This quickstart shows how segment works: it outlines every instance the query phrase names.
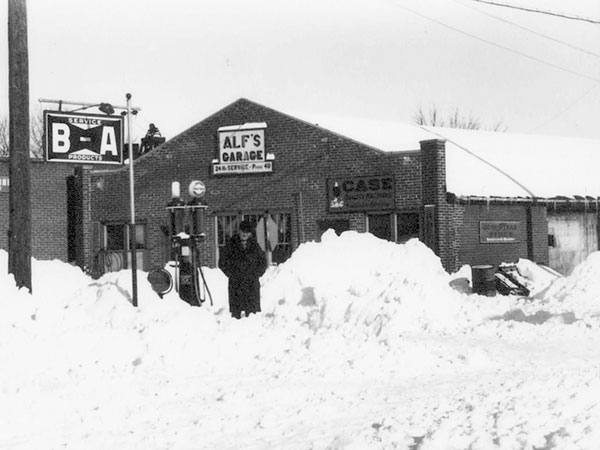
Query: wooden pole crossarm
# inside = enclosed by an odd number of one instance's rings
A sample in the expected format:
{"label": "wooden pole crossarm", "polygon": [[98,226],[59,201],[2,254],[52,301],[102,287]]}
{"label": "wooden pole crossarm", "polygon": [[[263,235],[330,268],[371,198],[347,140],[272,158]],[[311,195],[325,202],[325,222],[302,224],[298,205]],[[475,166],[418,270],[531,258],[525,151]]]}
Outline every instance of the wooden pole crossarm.
{"label": "wooden pole crossarm", "polygon": [[[99,106],[103,103],[108,103],[106,102],[93,103],[87,102],[72,101],[60,100],[48,99],[40,98],[38,101],[41,103],[57,103],[61,105],[68,105],[88,107],[94,107]],[[127,110],[129,106],[117,106],[111,104],[112,108],[123,110]],[[129,109],[136,112],[141,111],[141,107],[137,107],[131,106]]]}

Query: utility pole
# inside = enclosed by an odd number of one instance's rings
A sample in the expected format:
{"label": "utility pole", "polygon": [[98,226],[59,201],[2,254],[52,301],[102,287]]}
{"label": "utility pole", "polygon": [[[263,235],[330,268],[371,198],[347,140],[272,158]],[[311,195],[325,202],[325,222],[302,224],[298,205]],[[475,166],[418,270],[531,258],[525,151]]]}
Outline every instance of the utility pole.
{"label": "utility pole", "polygon": [[29,91],[27,25],[26,0],[8,0],[9,86],[9,138],[10,160],[9,172],[10,178],[9,211],[9,246],[8,271],[14,275],[17,287],[27,287],[31,293],[32,288],[31,265],[31,229],[30,172]]}

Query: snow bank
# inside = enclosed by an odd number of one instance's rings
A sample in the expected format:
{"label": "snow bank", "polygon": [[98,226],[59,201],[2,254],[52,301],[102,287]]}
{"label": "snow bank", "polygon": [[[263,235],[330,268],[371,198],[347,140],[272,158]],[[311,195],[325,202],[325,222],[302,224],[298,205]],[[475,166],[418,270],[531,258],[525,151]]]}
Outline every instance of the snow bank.
{"label": "snow bank", "polygon": [[600,252],[594,252],[587,257],[583,262],[578,265],[568,277],[560,278],[551,283],[541,296],[541,300],[549,306],[552,310],[561,311],[573,311],[577,316],[591,318],[600,317]]}
{"label": "snow bank", "polygon": [[529,289],[531,298],[532,297],[540,296],[557,278],[561,278],[561,275],[551,269],[539,265],[532,261],[525,259],[519,259],[516,265],[518,272],[522,277],[518,280]]}
{"label": "snow bank", "polygon": [[465,326],[468,319],[460,295],[449,287],[450,276],[442,268],[439,258],[416,238],[401,246],[367,234],[348,231],[338,236],[331,230],[323,234],[321,241],[302,244],[288,261],[267,275],[263,281],[264,310],[276,317],[288,318],[294,317],[313,329],[339,327],[351,328],[366,327],[376,334],[388,337],[392,334],[399,335],[405,332],[425,329],[440,330]]}
{"label": "snow bank", "polygon": [[[131,272],[110,273],[95,281],[73,266],[56,261],[33,261],[34,294],[16,289],[13,278],[6,274],[6,251],[0,254],[0,447],[18,450],[41,448],[145,448],[149,450],[168,448],[228,449],[245,448],[402,449],[575,448],[589,450],[597,448],[600,401],[597,374],[600,369],[600,322],[598,318],[599,254],[592,255],[568,278],[555,281],[532,300],[508,296],[484,297],[450,287],[467,276],[468,266],[452,276],[445,272],[436,256],[416,239],[400,246],[366,234],[326,232],[320,242],[303,243],[286,263],[268,270],[262,280],[263,312],[238,321],[230,317],[227,307],[227,280],[218,269],[203,269],[215,303],[194,308],[179,299],[174,291],[161,300],[151,289],[143,272],[138,272],[138,309],[131,305]],[[535,268],[520,260],[519,266],[533,272]]]}

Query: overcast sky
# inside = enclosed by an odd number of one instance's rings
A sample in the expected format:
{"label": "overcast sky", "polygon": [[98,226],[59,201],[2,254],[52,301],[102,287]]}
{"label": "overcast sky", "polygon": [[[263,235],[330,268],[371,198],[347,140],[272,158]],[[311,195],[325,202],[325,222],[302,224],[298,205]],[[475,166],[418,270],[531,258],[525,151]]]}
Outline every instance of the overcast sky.
{"label": "overcast sky", "polygon": [[[170,139],[241,96],[293,115],[297,112],[324,114],[410,123],[417,109],[435,106],[444,113],[457,108],[491,126],[501,121],[511,132],[600,138],[600,25],[489,5],[470,0],[55,0],[27,0],[31,108],[40,109],[39,98],[125,105],[125,94],[131,92],[134,105],[143,108],[134,125],[134,136],[142,136],[151,121]],[[600,0],[505,0],[509,3],[600,20]],[[4,62],[0,78],[0,114],[8,115],[7,3],[0,11],[3,40],[0,56]]]}

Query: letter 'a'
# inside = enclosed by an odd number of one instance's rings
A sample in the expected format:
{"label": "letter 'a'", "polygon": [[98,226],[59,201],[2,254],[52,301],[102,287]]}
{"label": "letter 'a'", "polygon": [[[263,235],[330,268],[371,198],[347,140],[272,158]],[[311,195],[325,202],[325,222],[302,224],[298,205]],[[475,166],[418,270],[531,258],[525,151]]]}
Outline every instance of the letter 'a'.
{"label": "letter 'a'", "polygon": [[101,142],[100,153],[102,156],[109,152],[117,156],[118,152],[116,144],[116,140],[115,131],[113,127],[103,126]]}

